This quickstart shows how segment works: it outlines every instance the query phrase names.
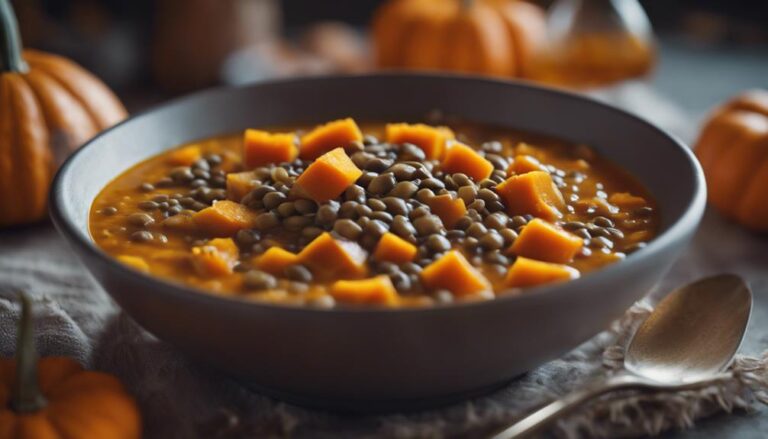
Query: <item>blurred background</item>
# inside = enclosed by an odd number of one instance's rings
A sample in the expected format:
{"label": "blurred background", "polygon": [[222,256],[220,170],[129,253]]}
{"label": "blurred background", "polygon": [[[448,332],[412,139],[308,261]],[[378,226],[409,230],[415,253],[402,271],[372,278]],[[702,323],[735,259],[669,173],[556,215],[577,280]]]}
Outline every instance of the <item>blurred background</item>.
{"label": "blurred background", "polygon": [[[441,32],[440,16],[449,21],[476,2],[491,4],[504,2],[500,0],[130,0],[13,0],[25,45],[68,56],[101,77],[118,93],[132,112],[174,96],[219,84],[235,84],[299,74],[352,73],[385,68],[447,68],[528,79],[576,89],[597,89],[631,81],[642,80],[686,109],[699,112],[737,92],[750,87],[768,87],[768,1],[726,0],[583,0],[534,1],[541,18],[524,11],[510,12],[518,22],[509,44],[516,52],[512,74],[500,73],[499,62],[469,59],[473,50],[483,51],[484,47],[469,47],[467,53],[451,53],[456,65],[437,67],[429,64],[429,53],[440,53],[439,42],[425,40]],[[405,45],[396,34],[406,34],[412,21],[429,31]],[[404,45],[418,47],[423,51],[415,54],[392,53],[388,61],[385,51]],[[462,42],[471,38],[476,28],[461,28]],[[440,9],[432,5],[449,2],[456,4]],[[482,34],[491,21],[481,19]],[[428,13],[417,15],[418,3]],[[654,31],[650,34],[643,9]],[[486,63],[485,67],[474,67],[474,62]]]}

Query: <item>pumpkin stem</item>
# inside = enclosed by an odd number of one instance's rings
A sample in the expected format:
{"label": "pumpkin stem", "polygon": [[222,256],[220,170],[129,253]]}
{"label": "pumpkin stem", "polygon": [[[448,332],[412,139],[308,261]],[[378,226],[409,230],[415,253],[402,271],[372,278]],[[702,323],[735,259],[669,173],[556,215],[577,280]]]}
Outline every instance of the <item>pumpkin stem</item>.
{"label": "pumpkin stem", "polygon": [[[38,361],[34,337],[34,324],[32,314],[32,303],[28,296],[23,292],[19,294],[21,302],[21,316],[18,327],[16,361],[16,377],[11,402],[12,409],[18,413],[29,413],[38,411],[47,405],[47,401],[39,390],[37,365]],[[5,0],[0,0],[0,3],[5,3]]]}
{"label": "pumpkin stem", "polygon": [[28,72],[28,66],[22,56],[22,46],[16,17],[12,6],[9,0],[0,0],[0,71],[24,73]]}
{"label": "pumpkin stem", "polygon": [[462,9],[467,10],[465,9],[469,9],[473,6],[474,0],[460,0],[460,5]]}

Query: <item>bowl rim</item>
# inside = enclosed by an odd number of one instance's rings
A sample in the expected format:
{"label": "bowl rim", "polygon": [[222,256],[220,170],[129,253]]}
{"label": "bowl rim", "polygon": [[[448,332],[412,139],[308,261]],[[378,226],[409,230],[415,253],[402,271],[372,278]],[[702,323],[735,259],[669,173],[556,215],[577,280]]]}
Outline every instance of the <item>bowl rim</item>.
{"label": "bowl rim", "polygon": [[[586,285],[590,282],[595,285],[632,265],[637,265],[662,250],[670,247],[691,229],[696,228],[704,212],[706,201],[706,186],[703,171],[692,151],[681,139],[654,124],[643,117],[588,96],[519,79],[505,79],[483,76],[439,72],[421,73],[392,71],[367,74],[303,76],[264,81],[240,85],[218,86],[168,100],[133,114],[124,120],[100,132],[70,155],[57,171],[52,181],[48,198],[49,214],[56,228],[72,245],[105,263],[112,270],[116,270],[124,276],[130,276],[152,290],[152,294],[171,295],[176,299],[196,301],[202,305],[223,306],[242,313],[249,309],[260,309],[272,312],[310,314],[326,313],[336,315],[342,314],[421,313],[455,312],[459,310],[478,307],[500,306],[499,301],[503,303],[528,300],[565,292],[571,285]],[[152,113],[172,106],[181,105],[188,101],[202,100],[207,96],[239,89],[308,82],[321,82],[356,78],[362,78],[374,81],[380,79],[445,79],[533,89],[537,92],[556,96],[561,99],[578,100],[582,105],[602,107],[622,117],[631,119],[667,139],[681,151],[693,174],[693,192],[682,214],[663,231],[644,247],[629,255],[621,261],[588,273],[576,279],[563,283],[526,288],[526,294],[501,294],[489,300],[471,301],[416,307],[391,308],[370,306],[362,307],[335,307],[328,309],[260,302],[234,296],[212,294],[206,290],[141,272],[121,263],[98,247],[92,239],[84,239],[76,223],[68,212],[63,181],[71,168],[85,150],[116,129],[141,117],[151,117]]]}

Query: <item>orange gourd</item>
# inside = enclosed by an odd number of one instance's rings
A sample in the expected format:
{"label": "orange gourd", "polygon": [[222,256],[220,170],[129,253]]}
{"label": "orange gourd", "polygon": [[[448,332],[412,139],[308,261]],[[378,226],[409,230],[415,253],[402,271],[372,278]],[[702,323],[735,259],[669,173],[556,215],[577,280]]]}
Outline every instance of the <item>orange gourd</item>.
{"label": "orange gourd", "polygon": [[317,158],[296,180],[294,190],[297,195],[308,197],[320,203],[336,198],[350,186],[362,175],[362,171],[356,166],[345,152],[343,148],[339,147],[328,152]]}
{"label": "orange gourd", "polygon": [[565,265],[534,260],[522,257],[518,257],[509,270],[504,281],[506,286],[512,288],[521,288],[558,282],[562,282],[578,278],[580,275],[579,271],[572,267]]}
{"label": "orange gourd", "polygon": [[250,192],[257,186],[257,180],[255,172],[251,171],[244,171],[246,172],[228,173],[226,177],[226,183],[227,199],[234,201],[239,202]]}
{"label": "orange gourd", "polygon": [[298,263],[298,255],[280,247],[270,247],[267,251],[255,258],[255,265],[260,269],[276,276],[283,276],[286,268],[297,263]]}
{"label": "orange gourd", "polygon": [[216,238],[203,245],[193,247],[192,250],[191,260],[194,268],[200,276],[211,277],[225,276],[232,273],[239,256],[239,250],[237,246],[231,238]]}
{"label": "orange gourd", "polygon": [[74,150],[100,131],[125,118],[127,113],[121,103],[101,81],[69,59],[33,50],[22,51],[15,18],[9,0],[1,0],[0,5],[0,115],[0,227],[39,221],[47,215],[46,203],[49,186],[57,166]]}
{"label": "orange gourd", "polygon": [[455,226],[459,219],[463,217],[467,211],[464,201],[460,198],[455,198],[450,194],[442,194],[431,198],[427,202],[432,212],[440,218],[443,223],[447,228],[451,229]]}
{"label": "orange gourd", "polygon": [[489,177],[495,167],[474,149],[466,145],[459,143],[454,143],[446,152],[441,164],[441,169],[447,173],[464,173],[476,182],[478,182]]}
{"label": "orange gourd", "polygon": [[373,256],[375,260],[392,262],[398,264],[403,264],[412,261],[416,256],[418,252],[418,248],[413,244],[390,232],[386,232],[380,239],[375,249]]}
{"label": "orange gourd", "polygon": [[340,302],[350,304],[366,304],[395,305],[398,301],[399,296],[389,277],[385,275],[380,275],[375,277],[361,280],[341,280],[337,281],[331,285],[330,292],[334,299]]}
{"label": "orange gourd", "polygon": [[334,239],[328,232],[324,232],[307,245],[298,255],[298,261],[308,266],[316,275],[330,279],[355,279],[363,277],[367,274],[366,260],[368,255],[356,242]]}
{"label": "orange gourd", "polygon": [[320,156],[338,147],[346,148],[357,142],[363,141],[363,134],[354,120],[350,118],[347,118],[326,123],[315,128],[313,130],[301,137],[301,148],[299,154],[302,159],[309,160],[315,159]]}
{"label": "orange gourd", "polygon": [[510,215],[523,215],[528,214],[548,220],[553,221],[560,218],[565,207],[563,196],[548,173],[543,171],[532,171],[519,175],[513,175],[496,187],[496,191],[501,197]]}
{"label": "orange gourd", "polygon": [[202,157],[202,151],[199,145],[192,145],[177,149],[168,153],[167,158],[168,163],[175,166],[190,166]]}
{"label": "orange gourd", "polygon": [[705,124],[695,147],[696,153],[706,176],[709,202],[728,218],[757,231],[768,232],[768,204],[767,200],[768,188],[768,90],[754,90],[743,94],[728,102],[716,110]]}
{"label": "orange gourd", "polygon": [[471,296],[482,292],[491,290],[491,285],[487,279],[475,268],[469,263],[463,255],[456,250],[451,250],[434,262],[423,269],[421,273],[422,284],[429,290],[446,289],[450,291],[458,297]]}
{"label": "orange gourd", "polygon": [[534,157],[529,155],[522,154],[514,157],[507,170],[508,175],[522,174],[535,171],[546,171],[546,170],[539,160]]}
{"label": "orange gourd", "polygon": [[583,239],[541,219],[535,218],[525,226],[519,236],[514,242],[510,250],[516,255],[543,261],[557,263],[566,263],[572,261],[574,257],[581,249],[583,245]]}
{"label": "orange gourd", "polygon": [[544,11],[537,6],[526,2],[511,0],[389,0],[375,14],[373,22],[373,37],[376,61],[379,67],[394,68],[461,71],[499,76],[529,77],[533,68],[533,60],[544,39],[546,26]]}
{"label": "orange gourd", "polygon": [[246,129],[243,141],[243,161],[246,167],[250,169],[275,163],[290,162],[294,160],[298,154],[297,137],[294,133],[271,133],[264,131],[252,129]]}
{"label": "orange gourd", "polygon": [[82,439],[89,438],[112,439],[138,439],[141,435],[141,419],[135,402],[125,391],[121,383],[114,377],[105,373],[85,370],[74,360],[64,357],[46,357],[38,360],[34,344],[31,302],[22,294],[22,315],[19,327],[16,359],[0,359],[0,439],[57,439],[61,438]]}
{"label": "orange gourd", "polygon": [[253,228],[258,213],[239,203],[229,200],[222,200],[216,202],[211,206],[204,209],[196,213],[192,217],[195,225],[214,236],[223,237],[231,236],[242,229]]}

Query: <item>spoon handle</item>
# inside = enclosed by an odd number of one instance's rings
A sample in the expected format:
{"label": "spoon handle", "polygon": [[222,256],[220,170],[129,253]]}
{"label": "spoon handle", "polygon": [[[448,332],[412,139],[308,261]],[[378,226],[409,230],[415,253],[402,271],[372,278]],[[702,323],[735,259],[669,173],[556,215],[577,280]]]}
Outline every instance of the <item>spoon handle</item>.
{"label": "spoon handle", "polygon": [[621,373],[586,386],[546,405],[530,414],[504,430],[496,434],[492,439],[508,439],[526,437],[538,431],[560,416],[568,412],[586,401],[610,391],[622,388],[629,388],[648,385],[647,381],[630,373]]}

